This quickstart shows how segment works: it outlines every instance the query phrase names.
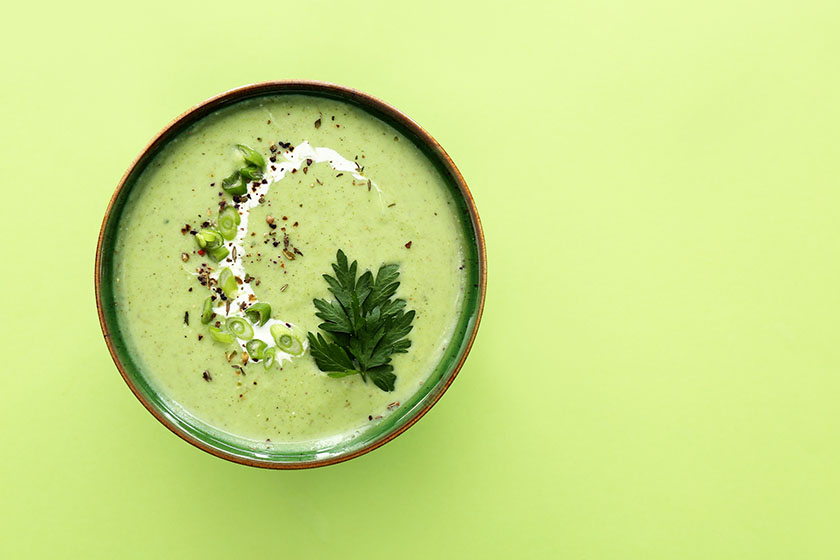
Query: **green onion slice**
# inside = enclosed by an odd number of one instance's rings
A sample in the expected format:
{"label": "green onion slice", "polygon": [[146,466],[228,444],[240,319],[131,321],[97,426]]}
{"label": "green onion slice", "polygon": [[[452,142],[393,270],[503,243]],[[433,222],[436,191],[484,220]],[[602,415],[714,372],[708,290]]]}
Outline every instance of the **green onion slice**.
{"label": "green onion slice", "polygon": [[218,219],[218,227],[220,233],[224,239],[231,240],[236,237],[237,227],[241,222],[241,217],[234,207],[230,206],[226,206],[223,210],[220,211]]}
{"label": "green onion slice", "polygon": [[202,229],[195,237],[200,248],[209,250],[223,245],[224,240],[221,234],[217,231],[209,229]]}
{"label": "green onion slice", "polygon": [[270,317],[271,313],[271,308],[269,304],[265,303],[257,303],[249,307],[245,312],[245,314],[251,322],[260,326],[264,325]]}
{"label": "green onion slice", "polygon": [[201,318],[202,324],[208,324],[213,316],[212,297],[207,297],[204,302],[203,307]]}
{"label": "green onion slice", "polygon": [[220,273],[219,278],[219,285],[227,297],[231,299],[234,299],[238,293],[239,288],[234,275],[229,268],[223,268]]}
{"label": "green onion slice", "polygon": [[266,349],[263,353],[263,365],[266,370],[270,369],[273,365],[275,361],[276,357],[276,347],[271,347]]}
{"label": "green onion slice", "polygon": [[300,339],[289,328],[282,325],[277,324],[271,326],[270,331],[274,339],[278,349],[291,355],[296,357],[302,355],[304,351],[303,345]]}
{"label": "green onion slice", "polygon": [[255,361],[263,359],[264,355],[267,345],[264,341],[257,339],[251,339],[246,344],[246,349],[250,358]]}
{"label": "green onion slice", "polygon": [[213,325],[208,326],[211,337],[216,341],[228,344],[232,343],[235,340],[232,334],[226,330],[224,326],[220,328]]}
{"label": "green onion slice", "polygon": [[249,323],[244,319],[240,317],[229,317],[226,322],[226,327],[233,335],[242,340],[250,340],[254,334],[253,329]]}
{"label": "green onion slice", "polygon": [[258,181],[262,179],[264,175],[262,170],[260,168],[249,165],[241,169],[240,172],[241,176],[247,181]]}
{"label": "green onion slice", "polygon": [[233,195],[243,195],[247,193],[247,184],[241,183],[229,189],[224,189],[228,194]]}
{"label": "green onion slice", "polygon": [[222,186],[225,191],[236,186],[240,181],[240,171],[235,171],[229,176],[222,181]]}
{"label": "green onion slice", "polygon": [[222,181],[222,187],[225,192],[232,195],[243,195],[247,193],[247,186],[240,175],[240,171],[235,171],[229,176]]}
{"label": "green onion slice", "polygon": [[250,147],[246,145],[241,144],[237,144],[238,149],[240,150],[243,156],[245,161],[253,166],[263,169],[266,166],[265,161],[262,155]]}
{"label": "green onion slice", "polygon": [[230,252],[225,246],[220,246],[207,250],[209,255],[214,261],[219,262],[226,258]]}

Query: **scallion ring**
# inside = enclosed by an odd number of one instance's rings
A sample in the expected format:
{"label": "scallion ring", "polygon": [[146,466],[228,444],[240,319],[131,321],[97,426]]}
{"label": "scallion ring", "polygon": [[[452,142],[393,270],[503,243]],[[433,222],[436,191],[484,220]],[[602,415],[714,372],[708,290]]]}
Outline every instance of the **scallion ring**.
{"label": "scallion ring", "polygon": [[223,245],[224,240],[221,234],[217,231],[210,229],[203,229],[196,234],[196,241],[201,249],[205,249],[210,250]]}
{"label": "scallion ring", "polygon": [[267,345],[264,341],[257,339],[250,339],[246,344],[246,349],[250,358],[255,361],[263,359],[264,355]]}
{"label": "scallion ring", "polygon": [[276,347],[271,347],[266,349],[263,353],[263,367],[267,370],[271,368],[275,362],[276,358]]}
{"label": "scallion ring", "polygon": [[212,297],[207,297],[204,302],[203,307],[201,318],[202,324],[208,324],[212,318],[213,314]]}
{"label": "scallion ring", "polygon": [[235,298],[239,291],[238,284],[235,277],[229,268],[223,268],[220,273],[218,282],[222,290],[228,298],[233,299]]}
{"label": "scallion ring", "polygon": [[241,222],[241,217],[235,208],[231,206],[227,206],[222,210],[220,211],[218,219],[218,226],[220,234],[227,240],[232,240],[236,237],[237,231],[237,227]]}
{"label": "scallion ring", "polygon": [[226,322],[226,327],[233,335],[242,340],[250,340],[254,334],[253,329],[249,323],[244,318],[238,317],[229,317]]}
{"label": "scallion ring", "polygon": [[233,172],[230,176],[226,177],[222,182],[222,187],[226,190],[232,188],[240,182],[240,174],[238,170]]}
{"label": "scallion ring", "polygon": [[258,181],[262,179],[264,175],[262,169],[249,165],[241,169],[240,173],[244,180],[249,181]]}
{"label": "scallion ring", "polygon": [[216,341],[228,344],[232,343],[234,339],[233,335],[229,332],[227,330],[224,326],[220,328],[213,325],[211,325],[208,327],[211,337]]}
{"label": "scallion ring", "polygon": [[263,302],[254,304],[245,311],[245,314],[251,322],[260,326],[263,326],[271,316],[271,308],[269,304]]}
{"label": "scallion ring", "polygon": [[295,357],[302,355],[304,351],[303,345],[300,339],[287,327],[280,325],[274,325],[269,329],[274,339],[278,349]]}
{"label": "scallion ring", "polygon": [[251,165],[261,169],[265,168],[265,161],[262,155],[247,145],[237,144],[237,147],[241,152],[245,161]]}
{"label": "scallion ring", "polygon": [[222,182],[222,187],[225,192],[232,195],[242,195],[247,193],[247,186],[242,179],[238,170],[232,173],[229,177],[225,178]]}
{"label": "scallion ring", "polygon": [[207,252],[214,261],[219,262],[226,258],[230,252],[225,246],[219,246],[214,248],[206,250]]}

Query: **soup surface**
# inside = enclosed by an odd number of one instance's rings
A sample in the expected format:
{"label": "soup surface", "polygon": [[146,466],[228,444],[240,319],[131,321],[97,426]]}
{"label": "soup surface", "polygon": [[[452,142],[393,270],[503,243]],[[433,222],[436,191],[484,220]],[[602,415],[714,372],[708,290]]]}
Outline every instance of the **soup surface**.
{"label": "soup surface", "polygon": [[[395,411],[420,388],[441,360],[461,314],[467,275],[463,227],[454,195],[437,169],[417,147],[394,128],[352,104],[314,96],[278,94],[240,102],[205,117],[170,141],[147,165],[132,188],[119,221],[115,247],[113,285],[119,329],[144,378],[174,409],[213,430],[269,446],[320,448],[354,437]],[[312,300],[337,301],[323,275],[336,276],[333,269],[339,249],[358,265],[357,279],[368,269],[375,279],[382,265],[397,265],[400,285],[391,300],[405,300],[404,312],[415,312],[407,337],[411,345],[391,355],[393,390],[382,390],[370,375],[329,376],[316,362],[307,333],[331,339]],[[234,211],[237,223],[229,238],[214,240],[226,212],[228,227]],[[239,169],[263,172],[263,179],[249,180],[234,177]],[[255,303],[270,304],[268,316],[245,313]],[[221,185],[228,178],[227,187],[247,188],[247,194],[235,196]]]}

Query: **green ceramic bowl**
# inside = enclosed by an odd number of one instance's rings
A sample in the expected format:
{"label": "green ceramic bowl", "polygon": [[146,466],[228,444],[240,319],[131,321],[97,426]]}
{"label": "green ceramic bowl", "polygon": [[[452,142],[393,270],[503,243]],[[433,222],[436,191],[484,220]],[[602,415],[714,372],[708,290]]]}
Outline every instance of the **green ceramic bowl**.
{"label": "green ceramic bowl", "polygon": [[[129,168],[118,185],[105,214],[97,246],[95,273],[96,301],[101,325],[108,348],[119,371],[133,393],[152,414],[170,430],[188,442],[216,456],[239,463],[267,468],[290,469],[328,465],[355,457],[381,446],[403,432],[427,412],[451,384],[464,362],[476,335],[484,304],[486,285],[486,258],[484,240],[478,213],[465,181],[448,155],[430,135],[412,120],[386,103],[358,91],[327,83],[299,81],[261,82],[231,90],[197,105],[174,120],[153,139]],[[386,419],[350,441],[311,451],[289,452],[255,450],[233,436],[221,435],[163,398],[151,387],[128,349],[119,330],[113,304],[113,263],[111,257],[118,223],[130,191],[143,169],[159,150],[183,130],[214,111],[243,100],[267,95],[300,94],[333,98],[356,105],[397,129],[417,145],[438,168],[452,190],[462,216],[462,225],[468,244],[467,267],[469,274],[466,294],[452,341],[433,373],[412,398]]]}

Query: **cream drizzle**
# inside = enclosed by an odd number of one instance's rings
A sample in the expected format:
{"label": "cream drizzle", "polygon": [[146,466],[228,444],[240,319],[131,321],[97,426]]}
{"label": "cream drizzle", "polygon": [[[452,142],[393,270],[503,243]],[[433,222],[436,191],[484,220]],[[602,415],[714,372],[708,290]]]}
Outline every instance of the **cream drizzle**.
{"label": "cream drizzle", "polygon": [[[282,153],[283,160],[268,164],[265,177],[267,183],[253,188],[249,182],[249,197],[243,202],[238,203],[238,210],[241,220],[236,237],[230,241],[225,241],[225,247],[230,251],[230,255],[222,261],[211,275],[217,281],[222,268],[229,268],[236,278],[244,279],[246,273],[243,262],[245,251],[244,242],[247,235],[250,211],[260,204],[259,199],[264,196],[273,185],[279,182],[290,172],[307,164],[307,159],[314,163],[328,163],[333,170],[352,174],[354,180],[366,182],[376,190],[382,205],[382,193],[377,184],[361,173],[361,168],[356,162],[346,159],[333,149],[325,147],[312,147],[306,140],[297,146]],[[241,305],[249,306],[258,301],[250,284],[243,281],[238,287],[237,296],[230,301],[229,310],[227,304],[215,307],[213,311],[220,317],[246,317]],[[295,325],[287,321],[271,318],[262,326],[254,325],[254,339],[262,340],[269,347],[277,347],[269,329],[274,325],[282,325],[291,330],[299,337],[305,351],[308,347],[308,341],[295,331]],[[278,347],[275,358],[278,363],[293,359],[292,355],[282,351]],[[246,341],[236,339],[242,351],[246,351]]]}

